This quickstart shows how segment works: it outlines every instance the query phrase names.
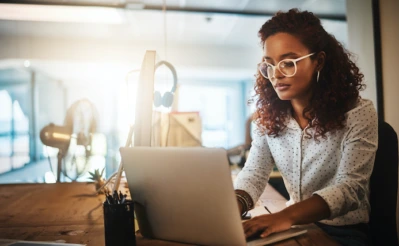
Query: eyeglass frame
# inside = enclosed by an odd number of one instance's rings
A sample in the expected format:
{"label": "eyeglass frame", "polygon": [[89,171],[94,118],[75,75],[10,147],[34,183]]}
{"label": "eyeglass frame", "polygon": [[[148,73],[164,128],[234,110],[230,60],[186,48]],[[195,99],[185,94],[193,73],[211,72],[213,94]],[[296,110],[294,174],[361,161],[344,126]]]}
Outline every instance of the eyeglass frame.
{"label": "eyeglass frame", "polygon": [[[271,80],[271,78],[266,77],[262,72],[260,68],[261,64],[265,64],[264,63],[268,66],[270,65],[271,66],[273,70],[273,74],[272,79],[273,77],[275,78],[276,67],[278,67],[277,68],[281,74],[282,74],[286,77],[294,77],[297,71],[297,62],[311,56],[315,54],[315,52],[314,52],[307,55],[294,59],[284,59],[278,62],[276,66],[275,66],[265,61],[260,63],[259,62],[258,69],[259,71],[263,77],[269,80]],[[293,62],[295,68],[295,72],[291,75],[287,75],[282,72],[279,67],[279,64],[284,61],[288,61]]]}

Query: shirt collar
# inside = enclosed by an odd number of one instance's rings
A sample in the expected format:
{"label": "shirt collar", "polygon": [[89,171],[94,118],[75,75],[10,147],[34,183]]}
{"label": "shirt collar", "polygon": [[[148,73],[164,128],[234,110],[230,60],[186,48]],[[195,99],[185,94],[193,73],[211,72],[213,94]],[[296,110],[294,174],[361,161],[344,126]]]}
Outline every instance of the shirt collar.
{"label": "shirt collar", "polygon": [[[298,130],[296,129],[302,130],[298,123],[294,118],[292,115],[291,110],[288,110],[287,117],[285,123],[286,127],[291,129]],[[312,121],[312,123],[314,123],[316,119],[315,117]]]}
{"label": "shirt collar", "polygon": [[285,123],[286,127],[292,129],[300,129],[300,126],[299,125],[294,118],[293,118],[291,109],[288,109],[287,112],[287,116],[284,123]]}
{"label": "shirt collar", "polygon": [[287,128],[293,129],[297,130],[296,129],[302,130],[301,129],[297,121],[292,117],[291,113],[289,113],[288,118],[287,116],[286,122],[285,124]]}

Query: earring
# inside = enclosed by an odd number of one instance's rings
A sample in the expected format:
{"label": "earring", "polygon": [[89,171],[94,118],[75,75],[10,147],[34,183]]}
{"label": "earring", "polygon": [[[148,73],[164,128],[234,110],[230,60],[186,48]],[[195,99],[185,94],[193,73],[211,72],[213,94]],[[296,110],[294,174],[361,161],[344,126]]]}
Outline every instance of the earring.
{"label": "earring", "polygon": [[319,82],[319,78],[320,72],[319,70],[317,73],[317,84]]}

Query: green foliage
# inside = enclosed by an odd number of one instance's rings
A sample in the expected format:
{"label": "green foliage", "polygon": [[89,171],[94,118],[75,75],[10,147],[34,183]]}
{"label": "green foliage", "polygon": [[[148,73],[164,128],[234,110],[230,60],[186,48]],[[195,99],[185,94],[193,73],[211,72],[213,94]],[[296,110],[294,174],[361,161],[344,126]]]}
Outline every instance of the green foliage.
{"label": "green foliage", "polygon": [[95,169],[94,172],[90,172],[88,173],[92,176],[90,177],[89,178],[94,181],[98,181],[97,182],[102,180],[102,177],[105,169],[104,167],[101,171],[101,173],[99,169]]}

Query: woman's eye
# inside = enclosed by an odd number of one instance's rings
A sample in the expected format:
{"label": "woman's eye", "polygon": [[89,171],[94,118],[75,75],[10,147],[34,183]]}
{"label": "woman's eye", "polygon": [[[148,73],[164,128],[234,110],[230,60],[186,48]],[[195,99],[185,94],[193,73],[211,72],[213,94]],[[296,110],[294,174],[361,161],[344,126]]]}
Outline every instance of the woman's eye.
{"label": "woman's eye", "polygon": [[280,66],[283,68],[294,67],[294,65],[295,67],[294,62],[290,61],[284,61],[282,62],[281,62]]}

